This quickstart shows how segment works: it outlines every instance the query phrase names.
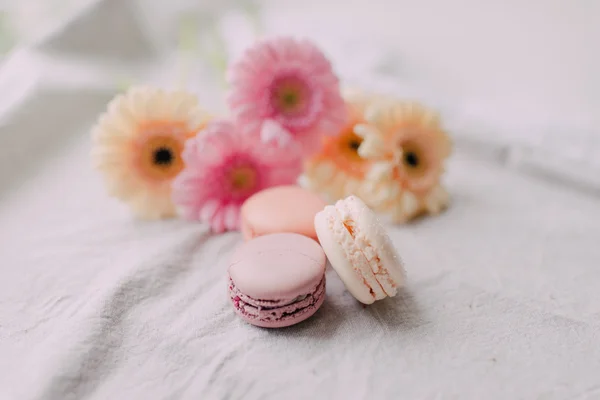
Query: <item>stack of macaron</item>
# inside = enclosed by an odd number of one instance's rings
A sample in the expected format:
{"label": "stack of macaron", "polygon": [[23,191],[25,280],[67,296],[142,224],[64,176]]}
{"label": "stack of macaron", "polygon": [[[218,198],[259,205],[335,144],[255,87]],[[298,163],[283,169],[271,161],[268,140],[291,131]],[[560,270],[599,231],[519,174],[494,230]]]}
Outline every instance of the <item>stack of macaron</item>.
{"label": "stack of macaron", "polygon": [[245,202],[241,209],[243,237],[246,242],[235,251],[229,267],[229,295],[236,313],[248,323],[265,328],[278,328],[293,325],[305,320],[314,314],[323,303],[326,293],[325,271],[328,260],[347,289],[358,301],[367,304],[389,297],[393,297],[404,284],[405,273],[398,253],[373,211],[354,195],[329,206],[315,194],[298,186],[279,186],[257,193]]}

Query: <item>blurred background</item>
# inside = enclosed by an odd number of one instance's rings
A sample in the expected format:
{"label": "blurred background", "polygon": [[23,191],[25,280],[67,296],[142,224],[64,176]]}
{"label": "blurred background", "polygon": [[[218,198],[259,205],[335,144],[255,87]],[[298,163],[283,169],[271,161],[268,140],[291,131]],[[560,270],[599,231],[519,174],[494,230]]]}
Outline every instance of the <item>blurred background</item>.
{"label": "blurred background", "polygon": [[[57,137],[90,124],[112,95],[132,84],[148,83],[171,87],[184,87],[196,92],[207,109],[223,111],[224,67],[259,36],[289,34],[313,38],[329,56],[345,84],[419,100],[439,109],[459,146],[510,165],[557,178],[595,191],[600,189],[600,0],[349,0],[343,1],[233,0],[4,0],[0,6],[0,48],[3,57],[0,66],[0,117],[3,125],[0,138],[12,164],[30,150],[33,144],[45,148],[55,142]],[[10,133],[16,131],[38,132],[31,115],[52,122],[52,135],[46,129],[28,138]]]}

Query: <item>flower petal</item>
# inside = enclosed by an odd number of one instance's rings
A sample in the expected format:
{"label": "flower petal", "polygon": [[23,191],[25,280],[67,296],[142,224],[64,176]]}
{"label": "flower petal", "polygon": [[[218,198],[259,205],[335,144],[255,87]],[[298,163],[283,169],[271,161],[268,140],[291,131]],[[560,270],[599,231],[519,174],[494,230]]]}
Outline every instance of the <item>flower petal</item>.
{"label": "flower petal", "polygon": [[263,124],[261,130],[261,140],[265,143],[270,143],[274,142],[280,147],[285,147],[289,145],[292,141],[292,137],[290,133],[282,126],[276,121],[271,119],[267,119]]}
{"label": "flower petal", "polygon": [[213,216],[210,221],[210,225],[213,232],[219,234],[219,233],[223,233],[225,230],[225,224],[224,219],[225,215],[225,211],[224,207],[220,207]]}
{"label": "flower petal", "polygon": [[367,175],[367,179],[372,181],[379,182],[383,180],[391,180],[392,178],[394,168],[394,164],[387,162],[377,162],[372,165]]}
{"label": "flower petal", "polygon": [[225,214],[224,221],[226,229],[231,230],[237,230],[239,226],[239,207],[234,205],[230,205],[225,209]]}
{"label": "flower petal", "polygon": [[205,204],[201,207],[199,215],[199,219],[204,222],[210,222],[213,217],[217,211],[220,205],[218,201],[213,199],[211,199],[204,203]]}
{"label": "flower petal", "polygon": [[439,213],[443,208],[447,207],[449,200],[449,194],[445,189],[438,185],[428,194],[425,200],[425,206],[428,212],[435,215]]}
{"label": "flower petal", "polygon": [[416,196],[412,192],[406,191],[401,194],[401,207],[404,214],[408,217],[412,217],[418,212],[419,208],[419,202]]}
{"label": "flower petal", "polygon": [[381,158],[385,156],[386,152],[385,144],[376,136],[368,136],[361,144],[358,150],[358,154],[362,157],[368,159],[372,159]]}
{"label": "flower petal", "polygon": [[327,181],[331,179],[334,175],[335,171],[334,166],[330,164],[332,163],[326,162],[322,162],[314,169],[314,173],[313,175],[322,181]]}

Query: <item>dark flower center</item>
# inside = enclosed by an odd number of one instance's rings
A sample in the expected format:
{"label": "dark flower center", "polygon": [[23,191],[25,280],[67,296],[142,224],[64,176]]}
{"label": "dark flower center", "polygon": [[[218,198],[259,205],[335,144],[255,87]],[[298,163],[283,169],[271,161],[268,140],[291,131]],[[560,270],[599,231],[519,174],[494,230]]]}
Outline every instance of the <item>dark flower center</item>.
{"label": "dark flower center", "polygon": [[162,165],[167,166],[171,164],[173,162],[174,158],[172,150],[168,148],[164,147],[160,147],[154,151],[153,160],[156,165]]}
{"label": "dark flower center", "polygon": [[361,144],[361,141],[356,139],[354,139],[349,142],[349,147],[353,150],[357,152]]}
{"label": "dark flower center", "polygon": [[404,154],[404,160],[407,165],[411,167],[416,167],[418,166],[420,162],[419,158],[415,152],[409,151]]}

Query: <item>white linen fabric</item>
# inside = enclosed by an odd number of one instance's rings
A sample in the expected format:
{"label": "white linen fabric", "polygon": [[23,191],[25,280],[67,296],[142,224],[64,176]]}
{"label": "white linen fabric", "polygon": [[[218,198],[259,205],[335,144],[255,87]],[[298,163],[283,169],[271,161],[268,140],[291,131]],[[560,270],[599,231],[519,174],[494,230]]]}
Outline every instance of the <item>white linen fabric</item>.
{"label": "white linen fabric", "polygon": [[139,399],[456,399],[600,399],[600,204],[596,193],[567,187],[561,183],[502,165],[497,154],[459,141],[445,180],[453,199],[450,209],[439,217],[423,219],[405,226],[389,226],[389,231],[404,260],[408,274],[407,289],[396,297],[364,307],[349,295],[331,268],[327,272],[327,300],[314,317],[296,326],[278,330],[258,329],[237,319],[227,297],[227,260],[242,238],[238,232],[212,236],[204,225],[182,221],[135,221],[121,204],[106,197],[100,176],[91,169],[89,127],[115,90],[109,75],[88,75],[82,66],[72,69],[32,52],[1,73],[0,84],[10,83],[26,95],[5,108],[0,134],[0,176],[0,400]]}
{"label": "white linen fabric", "polygon": [[312,319],[288,329],[266,330],[249,326],[235,316],[226,296],[227,259],[241,238],[237,232],[212,237],[202,225],[181,221],[141,222],[132,220],[121,206],[105,197],[99,177],[88,168],[88,138],[76,141],[43,166],[41,172],[3,200],[0,215],[1,264],[0,271],[0,387],[7,392],[6,399],[86,399],[353,398],[546,398],[551,399],[594,398],[600,395],[600,294],[600,247],[600,205],[596,199],[458,153],[450,165],[448,183],[454,199],[452,207],[439,218],[426,219],[404,227],[390,227],[390,234],[404,259],[409,276],[407,291],[398,296],[367,307],[360,305],[345,290],[332,269],[328,271],[327,301]]}

